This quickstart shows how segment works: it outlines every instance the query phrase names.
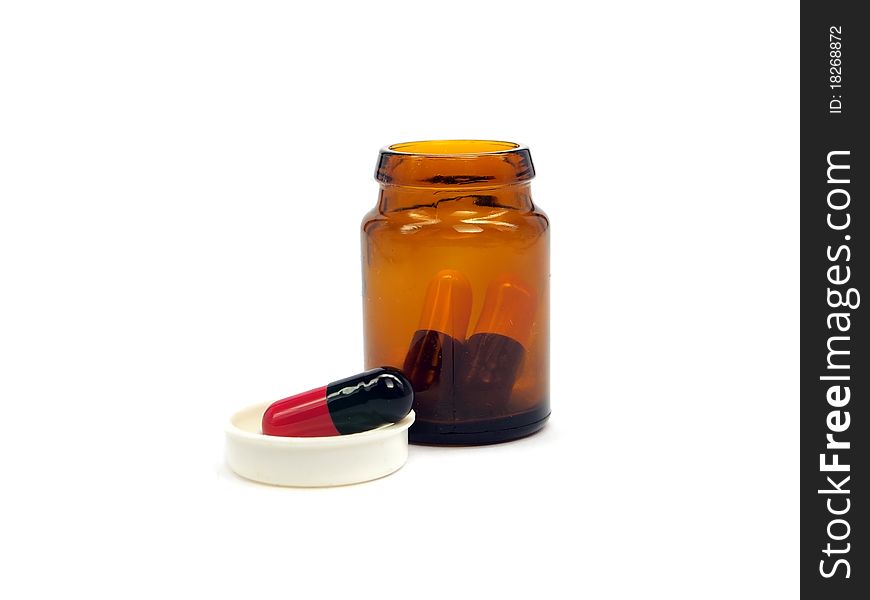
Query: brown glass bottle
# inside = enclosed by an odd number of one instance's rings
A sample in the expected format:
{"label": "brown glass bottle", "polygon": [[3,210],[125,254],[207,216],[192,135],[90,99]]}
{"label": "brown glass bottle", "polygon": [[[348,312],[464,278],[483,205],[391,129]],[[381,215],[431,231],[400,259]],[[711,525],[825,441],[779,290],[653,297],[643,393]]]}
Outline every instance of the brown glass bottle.
{"label": "brown glass bottle", "polygon": [[389,365],[403,369],[415,388],[416,421],[410,432],[411,442],[445,444],[481,444],[515,439],[539,430],[549,416],[549,221],[532,202],[529,183],[535,174],[528,149],[509,142],[467,140],[400,143],[381,150],[376,176],[381,188],[378,205],[363,218],[362,228],[365,368]]}

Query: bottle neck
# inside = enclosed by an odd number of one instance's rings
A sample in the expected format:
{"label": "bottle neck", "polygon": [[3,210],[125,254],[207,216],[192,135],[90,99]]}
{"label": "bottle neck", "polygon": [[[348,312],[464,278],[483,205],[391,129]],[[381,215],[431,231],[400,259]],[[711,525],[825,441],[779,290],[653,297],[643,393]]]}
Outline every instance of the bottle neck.
{"label": "bottle neck", "polygon": [[531,211],[534,207],[531,196],[531,187],[529,183],[490,187],[467,187],[463,186],[418,188],[414,187],[382,184],[378,204],[378,211],[382,213],[426,207],[434,207],[441,206],[445,203],[453,203],[457,205],[472,205],[480,207],[501,208],[523,211]]}
{"label": "bottle neck", "polygon": [[385,212],[434,205],[443,202],[457,201],[476,205],[528,210],[532,208],[530,182],[534,175],[534,169],[528,149],[515,143],[475,140],[446,140],[442,141],[414,142],[393,145],[381,151],[375,177],[381,186],[379,210]]}

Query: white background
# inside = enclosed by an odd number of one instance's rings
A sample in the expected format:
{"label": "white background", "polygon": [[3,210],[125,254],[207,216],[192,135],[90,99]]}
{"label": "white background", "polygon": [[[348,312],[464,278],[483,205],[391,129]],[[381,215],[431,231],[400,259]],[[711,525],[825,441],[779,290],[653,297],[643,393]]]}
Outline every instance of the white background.
{"label": "white background", "polygon": [[[798,596],[798,5],[785,2],[452,2],[176,2],[5,2],[0,12],[0,383],[2,387],[0,597],[303,597],[790,598]],[[223,467],[223,425],[234,410],[323,384],[362,368],[358,222],[375,201],[374,167],[379,147],[399,141],[455,137],[506,139],[530,145],[538,173],[532,192],[552,222],[552,421],[541,434],[513,444],[469,449],[412,448],[408,464],[395,475],[369,484],[322,490],[280,489],[244,482]]]}

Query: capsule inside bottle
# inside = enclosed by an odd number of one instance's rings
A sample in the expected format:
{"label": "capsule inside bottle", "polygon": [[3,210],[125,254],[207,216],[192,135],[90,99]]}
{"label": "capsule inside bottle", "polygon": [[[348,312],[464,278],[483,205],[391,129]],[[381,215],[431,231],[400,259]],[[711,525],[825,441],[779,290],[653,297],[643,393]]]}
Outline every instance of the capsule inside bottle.
{"label": "capsule inside bottle", "polygon": [[472,334],[465,344],[457,386],[460,399],[456,407],[456,418],[473,419],[482,419],[504,414],[510,401],[513,388],[522,364],[532,331],[536,301],[528,286],[510,274],[503,274],[493,281],[488,287],[481,312]]}
{"label": "capsule inside bottle", "polygon": [[413,335],[404,363],[403,368],[415,391],[415,406],[418,422],[425,421],[447,422],[452,420],[454,415],[454,374],[470,319],[472,300],[471,286],[466,277],[456,270],[446,269],[438,272],[428,285],[417,331]]}

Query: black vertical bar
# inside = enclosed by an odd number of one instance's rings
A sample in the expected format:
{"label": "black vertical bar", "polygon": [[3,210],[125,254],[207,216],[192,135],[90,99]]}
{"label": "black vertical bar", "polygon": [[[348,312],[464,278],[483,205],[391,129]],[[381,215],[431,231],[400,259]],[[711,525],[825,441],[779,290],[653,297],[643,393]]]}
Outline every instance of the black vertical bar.
{"label": "black vertical bar", "polygon": [[865,407],[870,400],[867,312],[861,293],[870,294],[867,284],[870,265],[867,252],[870,229],[867,113],[870,109],[867,85],[870,69],[867,51],[870,34],[870,21],[858,15],[864,3],[818,1],[801,3],[801,182],[801,341],[800,390],[801,426],[800,540],[801,592],[808,598],[843,599],[870,598],[870,534],[867,530],[870,495],[867,448],[870,443],[869,410]]}

